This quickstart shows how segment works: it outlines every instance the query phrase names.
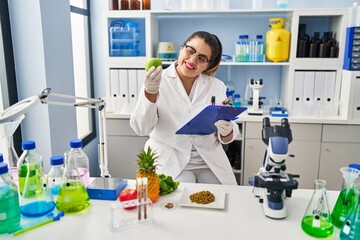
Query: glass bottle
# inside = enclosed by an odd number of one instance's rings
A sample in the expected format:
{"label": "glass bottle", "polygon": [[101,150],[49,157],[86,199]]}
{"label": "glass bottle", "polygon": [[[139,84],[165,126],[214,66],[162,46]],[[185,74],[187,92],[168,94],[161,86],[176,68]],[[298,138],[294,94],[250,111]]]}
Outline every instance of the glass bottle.
{"label": "glass bottle", "polygon": [[118,9],[121,10],[129,10],[129,1],[127,0],[119,0],[118,3]]}
{"label": "glass bottle", "polygon": [[20,210],[17,185],[14,182],[8,173],[8,164],[1,162],[0,165],[0,233],[6,233],[16,228],[20,225]]}
{"label": "glass bottle", "polygon": [[38,154],[35,150],[35,141],[24,141],[22,144],[23,152],[19,159],[18,169],[19,173],[19,191],[21,196],[20,205],[21,214],[27,217],[37,217],[45,215],[51,212],[55,208],[55,204],[53,200],[52,196],[48,190],[45,177],[43,173],[43,167],[42,156]]}
{"label": "glass bottle", "polygon": [[140,1],[138,0],[129,0],[129,9],[132,10],[140,10]]}
{"label": "glass bottle", "polygon": [[72,152],[73,152],[76,160],[76,166],[80,175],[82,181],[86,188],[89,185],[90,181],[89,163],[89,159],[85,153],[82,149],[82,140],[80,139],[72,139],[74,140],[70,140],[69,145],[71,149],[67,152],[65,154],[65,159],[69,158],[66,156]]}
{"label": "glass bottle", "polygon": [[66,161],[64,173],[62,177],[60,189],[56,202],[56,206],[59,211],[68,212],[78,212],[83,210],[87,208],[90,204],[90,200],[86,189],[81,178],[81,176],[77,167],[77,154],[76,150],[72,149],[66,155]]}
{"label": "glass bottle", "polygon": [[353,187],[355,194],[355,202],[348,215],[346,218],[344,223],[340,231],[340,239],[343,240],[355,240],[360,239],[360,177],[358,177],[354,182]]}
{"label": "glass bottle", "polygon": [[60,189],[61,181],[62,177],[64,173],[64,160],[63,156],[52,156],[50,159],[51,168],[47,176],[47,181],[48,187],[54,199],[55,202],[56,200]]}
{"label": "glass bottle", "polygon": [[333,223],[336,227],[341,228],[349,212],[355,201],[355,196],[353,187],[352,187],[355,179],[357,178],[360,173],[360,171],[354,168],[346,167],[344,167],[339,170],[342,172],[343,179],[342,188],[340,193],[338,197],[331,215],[333,222]]}
{"label": "glass bottle", "polygon": [[16,185],[18,181],[18,176],[17,163],[19,158],[14,148],[13,140],[13,136],[4,136],[7,148],[7,156],[8,168],[10,176],[12,177],[15,183]]}
{"label": "glass bottle", "polygon": [[315,188],[313,194],[301,223],[301,226],[304,232],[314,237],[323,238],[331,236],[333,232],[333,226],[329,209],[326,193],[326,189],[327,189],[325,180],[317,179],[315,182]]}
{"label": "glass bottle", "polygon": [[142,0],[142,10],[150,10],[151,8],[151,0]]}

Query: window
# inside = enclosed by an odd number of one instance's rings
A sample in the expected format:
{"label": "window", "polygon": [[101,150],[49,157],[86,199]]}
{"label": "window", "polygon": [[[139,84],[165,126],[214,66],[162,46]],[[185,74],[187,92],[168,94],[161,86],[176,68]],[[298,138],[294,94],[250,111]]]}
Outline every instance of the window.
{"label": "window", "polygon": [[[91,43],[90,20],[90,13],[89,0],[70,0],[71,20],[72,43],[73,53],[75,96],[82,97],[92,98],[94,94],[93,89],[92,61],[91,54]],[[84,145],[95,138],[95,114],[94,110],[87,108],[80,108],[76,108],[78,138],[83,139],[83,143]]]}

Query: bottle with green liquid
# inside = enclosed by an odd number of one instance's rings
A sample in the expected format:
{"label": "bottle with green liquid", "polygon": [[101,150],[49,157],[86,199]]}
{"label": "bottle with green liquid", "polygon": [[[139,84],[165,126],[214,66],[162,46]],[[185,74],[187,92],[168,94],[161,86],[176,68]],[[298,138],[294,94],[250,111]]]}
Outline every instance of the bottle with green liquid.
{"label": "bottle with green liquid", "polygon": [[8,165],[2,162],[1,161],[4,155],[0,154],[0,234],[9,232],[16,228],[20,225],[20,210],[17,185],[14,183],[8,172],[9,172]]}
{"label": "bottle with green liquid", "polygon": [[360,173],[358,169],[350,167],[344,167],[339,170],[342,172],[343,180],[342,188],[335,205],[331,215],[332,217],[333,223],[336,227],[341,228],[350,210],[354,204],[355,202],[355,195],[353,187],[354,180],[357,178]]}
{"label": "bottle with green liquid", "polygon": [[355,201],[346,218],[342,227],[341,226],[340,235],[340,239],[343,240],[356,240],[360,239],[360,177],[359,175],[355,181],[354,180],[353,187],[355,195]]}
{"label": "bottle with green liquid", "polygon": [[23,152],[19,159],[18,165],[19,179],[19,191],[21,196],[20,201],[20,206],[21,214],[27,217],[39,217],[47,214],[51,212],[55,207],[55,203],[51,194],[48,189],[43,171],[44,167],[43,168],[42,156],[38,154],[35,150],[36,145],[34,141],[24,141],[22,144]]}
{"label": "bottle with green liquid", "polygon": [[56,206],[58,210],[68,213],[72,213],[81,211],[87,208],[90,203],[90,199],[79,172],[76,162],[76,154],[71,151],[65,155],[66,161],[64,173],[61,182],[60,190],[57,197]]}
{"label": "bottle with green liquid", "polygon": [[305,213],[301,223],[301,226],[304,232],[314,237],[321,238],[325,238],[331,236],[333,233],[333,226],[329,209],[326,193],[326,180],[316,179],[315,182],[315,188],[311,199]]}

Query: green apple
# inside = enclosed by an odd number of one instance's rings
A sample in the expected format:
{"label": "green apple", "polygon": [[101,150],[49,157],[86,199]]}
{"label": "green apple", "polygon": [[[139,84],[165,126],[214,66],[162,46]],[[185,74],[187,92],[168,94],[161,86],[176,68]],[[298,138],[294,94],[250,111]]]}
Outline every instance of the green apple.
{"label": "green apple", "polygon": [[155,68],[159,66],[162,66],[163,65],[161,60],[157,58],[151,58],[146,62],[145,66],[145,70],[147,71],[153,66],[155,66]]}

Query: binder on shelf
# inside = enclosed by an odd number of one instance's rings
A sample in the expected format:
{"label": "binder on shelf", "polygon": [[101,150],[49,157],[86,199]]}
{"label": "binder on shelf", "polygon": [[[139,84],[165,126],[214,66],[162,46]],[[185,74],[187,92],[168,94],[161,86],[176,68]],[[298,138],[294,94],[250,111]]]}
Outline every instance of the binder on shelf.
{"label": "binder on shelf", "polygon": [[296,111],[300,111],[302,105],[303,99],[304,78],[304,72],[302,71],[295,71],[294,83],[293,102],[293,109],[296,113]]}
{"label": "binder on shelf", "polygon": [[216,130],[215,122],[219,120],[224,120],[228,121],[237,119],[238,116],[248,108],[244,107],[222,106],[218,105],[208,105],[199,113],[188,122],[175,133],[178,134],[202,135],[213,134]]}
{"label": "binder on shelf", "polygon": [[326,71],[325,88],[325,93],[324,98],[325,96],[324,102],[326,105],[335,103],[334,102],[335,89],[336,81],[336,72],[334,71],[328,71],[327,73]]}
{"label": "binder on shelf", "polygon": [[119,73],[118,69],[110,69],[110,91],[109,102],[107,107],[107,111],[111,112],[120,110],[119,109],[119,96],[120,92],[119,83]]}
{"label": "binder on shelf", "polygon": [[129,95],[129,103],[135,105],[137,101],[138,96],[137,79],[137,70],[135,69],[129,69],[128,72],[128,77]]}
{"label": "binder on shelf", "polygon": [[314,102],[319,105],[322,105],[324,101],[324,92],[325,84],[326,72],[322,71],[317,71],[315,74],[314,92]]}
{"label": "binder on shelf", "polygon": [[143,69],[138,69],[137,72],[137,85],[138,91],[137,89],[138,93],[139,93],[142,87],[144,79],[145,74],[145,70]]}
{"label": "binder on shelf", "polygon": [[304,73],[304,83],[303,98],[303,102],[306,103],[310,103],[313,101],[314,93],[314,86],[315,76],[315,72],[312,71],[308,71]]}
{"label": "binder on shelf", "polygon": [[352,113],[352,119],[355,120],[360,120],[360,76],[356,76],[355,81],[355,87],[354,92],[355,90],[354,99],[354,103]]}

